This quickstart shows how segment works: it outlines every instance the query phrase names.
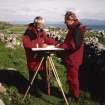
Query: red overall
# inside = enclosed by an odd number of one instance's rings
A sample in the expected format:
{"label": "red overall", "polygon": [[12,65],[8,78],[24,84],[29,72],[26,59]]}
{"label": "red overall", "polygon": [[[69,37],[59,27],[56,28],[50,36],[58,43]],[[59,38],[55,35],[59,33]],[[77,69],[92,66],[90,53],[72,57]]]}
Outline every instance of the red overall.
{"label": "red overall", "polygon": [[[40,46],[41,48],[43,44],[50,44],[48,45],[52,44],[56,44],[54,40],[50,38],[48,38],[46,32],[43,30],[39,30],[39,31],[35,28],[33,23],[32,23],[30,24],[29,25],[22,39],[24,48],[25,48],[27,60],[27,65],[29,70],[34,71],[32,72],[36,71],[37,68],[41,60],[41,58],[33,58],[32,56],[32,52],[31,48],[36,48],[38,43],[39,48]],[[41,69],[39,70],[44,70],[45,68],[44,62],[42,67],[41,65]]]}
{"label": "red overall", "polygon": [[81,25],[78,21],[76,22],[71,26],[68,28],[68,32],[63,45],[60,46],[66,49],[72,49],[70,50],[76,49],[76,44],[74,40],[73,33],[75,30],[78,24],[79,26],[79,27],[81,34],[81,43],[80,48],[74,51],[68,55],[65,59],[66,66],[67,72],[67,79],[69,83],[69,86],[73,96],[78,97],[79,97],[80,94],[79,85],[78,75],[79,67],[82,63],[83,55],[84,44],[83,43],[83,38],[82,34],[83,35],[85,31],[85,26]]}

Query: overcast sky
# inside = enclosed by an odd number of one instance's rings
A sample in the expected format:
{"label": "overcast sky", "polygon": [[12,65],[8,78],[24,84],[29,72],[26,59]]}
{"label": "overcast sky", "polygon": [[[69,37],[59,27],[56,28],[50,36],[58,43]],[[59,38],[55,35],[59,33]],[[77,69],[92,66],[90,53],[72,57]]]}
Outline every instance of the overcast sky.
{"label": "overcast sky", "polygon": [[72,10],[76,12],[78,17],[78,18],[82,18],[93,19],[105,20],[105,0],[0,0],[0,21],[8,21],[12,22],[33,21],[34,17],[39,16],[39,15],[43,17],[47,21],[52,21],[50,22],[57,21],[63,21],[64,15],[67,10]]}

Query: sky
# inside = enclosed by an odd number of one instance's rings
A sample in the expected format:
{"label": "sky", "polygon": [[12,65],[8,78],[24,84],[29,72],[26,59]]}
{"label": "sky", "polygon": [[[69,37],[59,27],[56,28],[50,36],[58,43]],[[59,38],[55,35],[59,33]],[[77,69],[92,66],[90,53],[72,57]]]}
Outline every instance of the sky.
{"label": "sky", "polygon": [[74,11],[79,19],[92,19],[105,20],[105,10],[104,6],[105,4],[105,0],[0,0],[0,21],[7,21],[15,23],[16,22],[29,22],[33,21],[36,16],[42,16],[45,20],[47,22],[54,22],[58,21],[59,22],[64,20],[64,16],[66,12],[66,11],[70,10]]}

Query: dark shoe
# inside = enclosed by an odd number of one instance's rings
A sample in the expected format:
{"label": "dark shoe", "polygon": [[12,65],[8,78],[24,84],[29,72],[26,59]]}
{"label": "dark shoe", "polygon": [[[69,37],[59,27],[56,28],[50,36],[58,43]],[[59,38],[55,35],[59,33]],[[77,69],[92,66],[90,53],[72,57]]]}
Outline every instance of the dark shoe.
{"label": "dark shoe", "polygon": [[[71,102],[71,95],[70,94],[66,94],[66,98],[69,105]],[[67,105],[63,96],[61,97],[63,98],[59,103],[59,105]]]}
{"label": "dark shoe", "polygon": [[32,85],[31,90],[30,88],[30,93],[33,95],[37,97],[41,97],[41,92],[37,86],[38,85]]}
{"label": "dark shoe", "polygon": [[[64,98],[63,95],[63,94],[60,88],[58,87],[59,88],[54,88],[56,89],[56,93],[57,97],[62,98],[60,99]],[[64,94],[66,95],[65,92]]]}
{"label": "dark shoe", "polygon": [[40,79],[39,84],[38,86],[40,90],[46,94],[47,94],[48,86],[48,84],[46,80],[41,80]]}
{"label": "dark shoe", "polygon": [[71,101],[79,102],[80,98],[72,95],[73,94],[69,93],[66,95],[68,100]]}
{"label": "dark shoe", "polygon": [[41,97],[42,96],[41,93],[42,92],[36,91],[34,93],[36,97]]}
{"label": "dark shoe", "polygon": [[41,92],[37,85],[34,87],[34,93],[36,97],[41,97],[41,95],[42,97]]}
{"label": "dark shoe", "polygon": [[41,91],[40,90],[35,88],[35,90],[34,88],[31,92],[31,94],[37,97],[41,97],[42,95],[41,96]]}
{"label": "dark shoe", "polygon": [[80,98],[78,97],[74,97],[74,100],[77,104],[80,100]]}

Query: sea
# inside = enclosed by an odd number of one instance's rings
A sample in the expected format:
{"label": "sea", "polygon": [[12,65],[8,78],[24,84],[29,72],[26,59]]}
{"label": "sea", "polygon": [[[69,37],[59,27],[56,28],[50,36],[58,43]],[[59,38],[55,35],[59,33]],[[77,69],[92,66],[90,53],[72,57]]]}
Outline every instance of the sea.
{"label": "sea", "polygon": [[103,30],[105,31],[105,25],[91,25],[87,26],[89,29],[96,30],[96,31]]}

